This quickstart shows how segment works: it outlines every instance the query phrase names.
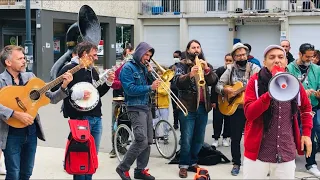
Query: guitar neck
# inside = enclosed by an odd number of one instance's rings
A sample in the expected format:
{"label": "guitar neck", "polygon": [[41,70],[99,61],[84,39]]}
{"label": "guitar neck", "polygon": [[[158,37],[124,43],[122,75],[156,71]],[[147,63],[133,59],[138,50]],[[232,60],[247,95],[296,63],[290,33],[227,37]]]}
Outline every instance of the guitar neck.
{"label": "guitar neck", "polygon": [[236,94],[238,94],[242,92],[246,89],[246,86],[245,86],[241,88],[236,91]]}
{"label": "guitar neck", "polygon": [[[42,94],[46,92],[56,86],[63,81],[63,75],[60,75],[59,77],[52,81],[47,84],[39,90],[40,94]],[[81,65],[80,64],[78,65],[68,71],[72,74],[73,74],[80,70],[81,69],[82,69]]]}

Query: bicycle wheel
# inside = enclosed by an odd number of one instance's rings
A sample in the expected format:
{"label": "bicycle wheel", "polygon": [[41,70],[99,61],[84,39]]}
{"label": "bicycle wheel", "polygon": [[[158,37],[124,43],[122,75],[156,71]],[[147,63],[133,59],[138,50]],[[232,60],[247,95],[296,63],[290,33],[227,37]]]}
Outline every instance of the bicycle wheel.
{"label": "bicycle wheel", "polygon": [[164,158],[169,159],[173,157],[175,155],[177,147],[177,137],[175,131],[173,127],[170,123],[165,120],[160,120],[156,125],[154,130],[155,130],[154,134],[155,138],[156,146],[159,152]]}
{"label": "bicycle wheel", "polygon": [[114,147],[116,154],[117,157],[120,162],[122,161],[124,156],[132,143],[133,143],[134,137],[134,136],[131,130],[127,125],[123,124],[122,124],[117,127],[114,137]]}

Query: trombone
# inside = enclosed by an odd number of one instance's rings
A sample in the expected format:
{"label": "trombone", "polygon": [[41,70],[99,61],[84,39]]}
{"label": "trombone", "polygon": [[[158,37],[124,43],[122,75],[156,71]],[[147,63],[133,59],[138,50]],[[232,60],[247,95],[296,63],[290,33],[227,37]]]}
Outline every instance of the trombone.
{"label": "trombone", "polygon": [[163,75],[161,76],[158,74],[150,64],[147,60],[147,63],[150,67],[152,70],[151,74],[155,79],[159,79],[161,80],[160,84],[164,89],[170,96],[172,100],[176,103],[179,108],[184,114],[186,116],[188,115],[188,111],[186,107],[183,104],[176,96],[171,90],[170,87],[167,86],[165,82],[166,82],[170,81],[173,77],[174,75],[174,71],[170,70],[165,70],[157,63],[152,59],[151,59],[154,63],[163,73]]}

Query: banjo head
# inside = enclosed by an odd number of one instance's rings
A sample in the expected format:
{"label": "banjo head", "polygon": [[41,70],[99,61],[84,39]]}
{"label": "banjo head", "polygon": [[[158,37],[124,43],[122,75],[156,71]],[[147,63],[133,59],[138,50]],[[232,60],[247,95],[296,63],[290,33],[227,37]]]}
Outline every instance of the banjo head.
{"label": "banjo head", "polygon": [[74,101],[70,100],[70,104],[75,108],[80,111],[89,111],[95,108],[99,102],[100,96],[98,91],[91,83],[85,82],[79,82],[72,87],[71,90],[77,89],[84,90],[82,91],[86,90],[90,92],[91,92],[90,98],[86,100],[82,100],[84,99]]}

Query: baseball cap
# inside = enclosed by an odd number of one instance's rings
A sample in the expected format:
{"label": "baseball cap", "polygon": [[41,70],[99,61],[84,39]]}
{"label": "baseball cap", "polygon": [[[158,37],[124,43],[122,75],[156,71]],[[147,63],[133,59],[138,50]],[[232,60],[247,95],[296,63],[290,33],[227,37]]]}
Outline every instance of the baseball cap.
{"label": "baseball cap", "polygon": [[283,51],[284,55],[285,56],[286,56],[286,52],[285,52],[284,48],[280,47],[282,46],[276,45],[269,45],[264,51],[264,56],[265,58],[267,54],[270,50],[275,49],[279,49]]}

